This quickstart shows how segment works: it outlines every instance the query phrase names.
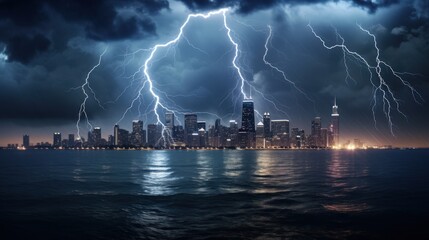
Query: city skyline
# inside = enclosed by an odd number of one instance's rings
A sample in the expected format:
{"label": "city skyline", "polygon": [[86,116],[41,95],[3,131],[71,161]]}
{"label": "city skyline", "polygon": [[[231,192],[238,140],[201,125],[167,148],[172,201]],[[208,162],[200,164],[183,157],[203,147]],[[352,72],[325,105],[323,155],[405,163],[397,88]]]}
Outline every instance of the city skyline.
{"label": "city skyline", "polygon": [[[299,132],[305,133],[305,136],[309,137],[313,135],[323,135],[323,130],[327,131],[332,133],[329,140],[325,132],[325,137],[326,141],[337,142],[341,143],[337,147],[347,148],[347,145],[353,144],[357,141],[360,144],[365,143],[366,146],[375,146],[382,147],[386,146],[403,147],[417,147],[412,145],[398,146],[390,143],[380,142],[374,143],[369,141],[365,138],[342,134],[343,142],[339,142],[339,108],[335,97],[333,101],[332,110],[329,120],[318,116],[308,120],[307,126],[302,128],[296,126],[288,119],[271,119],[271,114],[265,111],[261,119],[258,112],[253,110],[253,99],[243,99],[243,109],[239,128],[235,119],[231,119],[227,121],[222,119],[214,119],[212,122],[205,119],[198,119],[198,114],[194,113],[189,113],[183,114],[183,121],[184,125],[175,125],[175,119],[179,118],[171,112],[166,112],[162,122],[167,126],[170,136],[174,135],[174,127],[182,127],[184,131],[184,136],[188,135],[186,132],[187,127],[187,119],[192,119],[190,125],[193,130],[188,137],[192,137],[192,133],[197,133],[202,127],[208,134],[208,128],[217,126],[217,124],[228,127],[228,124],[235,123],[237,127],[237,131],[244,128],[246,132],[253,125],[253,130],[257,137],[258,126],[262,126],[261,132],[264,137],[273,131],[273,124],[280,123],[287,120],[288,130],[288,138],[294,135],[293,130],[299,131],[295,135]],[[126,127],[115,124],[112,131],[101,131],[101,127],[95,126],[92,130],[88,130],[83,139],[86,144],[91,144],[91,142],[103,140],[106,143],[101,146],[120,146],[117,131],[123,131],[128,137],[126,141],[129,142],[128,146],[136,146],[153,147],[155,142],[163,141],[161,134],[162,130],[161,125],[154,123],[146,122],[138,119],[132,120],[130,124],[122,124]],[[26,133],[22,135],[21,142],[8,142],[0,147],[17,146],[25,146],[28,140],[29,146],[34,147],[38,144],[42,147],[49,143],[51,147],[68,146],[55,139],[59,134],[60,139],[62,132],[56,131],[49,138],[48,133],[41,134],[45,136],[33,136],[30,138],[35,140],[29,141],[30,134]],[[321,144],[320,140],[312,140],[316,141],[301,147],[314,147],[320,145],[332,148],[327,142]],[[145,139],[144,140],[135,140],[133,135],[137,129],[141,129]],[[73,131],[69,133],[65,132],[69,142],[72,135],[73,137],[73,142],[80,140]],[[293,148],[299,148],[296,144],[295,140],[289,139],[288,147]],[[150,139],[149,134],[149,127],[152,131],[156,131],[157,137]],[[265,148],[265,142],[262,146],[252,148]],[[253,120],[245,120],[246,117],[253,118]],[[186,137],[184,142],[189,142],[193,140],[186,140]],[[134,143],[141,143],[141,141],[145,144],[131,144]],[[255,138],[255,143],[257,146],[257,138]],[[65,141],[66,137],[61,139]],[[314,126],[315,122],[317,126]],[[253,112],[253,114],[248,113]]]}
{"label": "city skyline", "polygon": [[8,148],[22,147],[27,148],[43,148],[47,147],[60,148],[89,148],[93,147],[110,148],[115,147],[152,148],[193,147],[199,148],[214,147],[229,148],[233,147],[261,149],[268,148],[361,148],[365,146],[374,147],[386,147],[391,145],[372,146],[365,144],[361,139],[355,138],[351,140],[340,142],[339,117],[338,106],[335,98],[330,121],[323,127],[321,117],[315,117],[311,122],[311,131],[306,133],[306,130],[291,126],[289,119],[272,119],[269,112],[264,113],[263,120],[255,124],[255,116],[254,103],[252,99],[244,99],[242,105],[242,111],[241,128],[235,120],[229,120],[229,126],[222,125],[222,119],[216,119],[213,125],[198,119],[198,115],[194,113],[188,113],[183,116],[185,125],[174,125],[176,117],[173,112],[166,112],[163,124],[167,127],[167,131],[163,131],[161,125],[156,123],[147,123],[145,130],[143,120],[132,120],[131,132],[115,123],[112,134],[107,133],[107,137],[103,138],[101,127],[95,127],[88,131],[87,138],[75,138],[75,134],[68,134],[68,138],[62,138],[60,132],[54,132],[52,144],[48,141],[31,143],[29,134],[23,135],[22,144],[7,144]]}
{"label": "city skyline", "polygon": [[147,123],[160,121],[159,116],[170,110],[178,115],[193,111],[209,123],[220,117],[227,124],[228,119],[240,119],[241,98],[252,96],[257,107],[255,126],[262,119],[264,112],[269,112],[273,119],[288,119],[300,129],[308,129],[308,120],[320,115],[322,120],[331,118],[333,113],[325,111],[335,97],[342,107],[341,127],[345,137],[365,139],[369,144],[423,147],[429,147],[429,136],[427,104],[429,97],[427,37],[429,33],[428,8],[422,0],[398,1],[327,1],[308,2],[278,1],[260,4],[250,1],[212,1],[205,3],[185,1],[135,2],[122,3],[100,2],[90,5],[78,0],[66,7],[47,1],[24,4],[6,1],[0,5],[0,9],[8,9],[0,18],[0,72],[0,145],[21,141],[22,135],[37,136],[36,141],[50,138],[54,131],[85,135],[88,124],[107,129],[116,124],[124,125],[135,119],[140,119]]}

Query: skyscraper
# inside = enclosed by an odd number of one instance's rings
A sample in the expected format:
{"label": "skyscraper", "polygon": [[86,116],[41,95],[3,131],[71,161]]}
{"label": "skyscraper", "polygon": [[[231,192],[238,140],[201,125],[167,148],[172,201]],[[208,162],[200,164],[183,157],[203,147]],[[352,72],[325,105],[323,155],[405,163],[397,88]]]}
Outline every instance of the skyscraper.
{"label": "skyscraper", "polygon": [[173,135],[172,134],[174,125],[174,113],[172,112],[166,112],[165,115],[165,124],[169,132],[169,134]]}
{"label": "skyscraper", "polygon": [[326,128],[321,128],[321,134],[320,143],[320,147],[327,147],[328,145],[328,129]]}
{"label": "skyscraper", "polygon": [[74,134],[69,134],[68,137],[68,147],[74,147],[75,145],[75,138]]}
{"label": "skyscraper", "polygon": [[238,135],[238,126],[237,121],[233,120],[230,120],[229,123],[229,125],[230,123],[228,136],[229,140],[229,147],[235,146],[237,145]]}
{"label": "skyscraper", "polygon": [[94,142],[94,146],[100,146],[101,144],[101,128],[99,127],[95,127],[93,130],[92,135]]}
{"label": "skyscraper", "polygon": [[119,125],[117,124],[115,124],[114,129],[114,145],[117,146],[118,146],[119,142]]}
{"label": "skyscraper", "polygon": [[245,99],[243,100],[242,113],[242,125],[241,130],[247,132],[255,132],[255,127],[254,108],[254,103],[252,99]]}
{"label": "skyscraper", "polygon": [[238,138],[239,146],[242,147],[246,147],[251,148],[255,147],[255,137],[256,139],[255,130],[254,106],[254,103],[252,99],[244,99],[243,101],[242,112],[242,124],[238,134]]}
{"label": "skyscraper", "polygon": [[185,137],[185,142],[188,146],[192,141],[192,134],[194,133],[198,133],[198,128],[197,115],[195,114],[185,114],[184,117],[185,129],[184,127]]}
{"label": "skyscraper", "polygon": [[338,107],[336,104],[336,97],[334,100],[334,104],[332,108],[331,120],[332,122],[332,128],[333,142],[334,140],[333,144],[338,146],[340,145],[339,132],[339,120]]}
{"label": "skyscraper", "polygon": [[206,121],[198,121],[197,124],[198,132],[200,129],[204,129],[206,132]]}
{"label": "skyscraper", "polygon": [[120,147],[128,146],[129,144],[129,131],[128,131],[124,129],[120,129],[119,127],[118,132],[118,141],[117,146],[122,146]]}
{"label": "skyscraper", "polygon": [[147,142],[149,147],[158,147],[161,145],[162,133],[162,125],[154,124],[148,124],[147,126],[148,136],[148,140]]}
{"label": "skyscraper", "polygon": [[265,148],[264,129],[265,131],[264,124],[261,122],[259,122],[256,127],[256,148]]}
{"label": "skyscraper", "polygon": [[30,139],[29,135],[25,134],[24,136],[23,134],[23,144],[21,145],[25,148],[28,148],[30,145]]}
{"label": "skyscraper", "polygon": [[313,121],[312,119],[311,132],[311,141],[310,145],[314,147],[320,147],[321,145],[321,118],[319,117],[315,117]]}
{"label": "skyscraper", "polygon": [[143,121],[139,120],[135,120],[132,122],[132,126],[131,141],[131,145],[139,147],[144,145],[145,143],[146,135],[145,137],[145,132],[143,129]]}
{"label": "skyscraper", "polygon": [[273,139],[273,143],[275,146],[282,147],[289,147],[289,138],[290,132],[289,128],[290,124],[289,125],[289,120],[283,119],[279,120],[272,120],[271,123],[271,131]]}
{"label": "skyscraper", "polygon": [[56,147],[60,147],[61,145],[61,133],[57,132],[56,131],[53,135],[53,146]]}
{"label": "skyscraper", "polygon": [[264,137],[267,138],[271,137],[271,123],[270,114],[271,113],[268,112],[264,113],[263,118],[264,133]]}
{"label": "skyscraper", "polygon": [[184,134],[184,130],[183,126],[179,125],[175,125],[173,129],[173,139],[176,144],[183,144],[185,140],[184,141],[185,137]]}

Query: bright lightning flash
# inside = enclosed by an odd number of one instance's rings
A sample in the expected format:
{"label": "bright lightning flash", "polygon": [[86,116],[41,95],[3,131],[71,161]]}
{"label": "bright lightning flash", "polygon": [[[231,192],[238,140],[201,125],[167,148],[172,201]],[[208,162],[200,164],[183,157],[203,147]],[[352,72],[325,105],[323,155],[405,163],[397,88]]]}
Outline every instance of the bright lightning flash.
{"label": "bright lightning flash", "polygon": [[269,34],[264,44],[265,49],[264,56],[263,54],[263,59],[264,63],[282,75],[283,79],[290,84],[298,91],[305,96],[308,100],[312,101],[305,92],[304,92],[299,88],[296,86],[295,82],[292,81],[288,78],[287,77],[285,72],[277,67],[267,60],[268,50],[269,52],[268,44],[271,43],[272,37],[272,27],[269,25],[268,24]]}
{"label": "bright lightning flash", "polygon": [[[346,55],[360,63],[365,67],[366,67],[369,73],[369,80],[373,86],[374,89],[373,94],[373,104],[372,109],[374,122],[376,125],[375,110],[377,103],[377,98],[378,94],[381,94],[383,111],[387,120],[391,134],[394,135],[393,129],[394,125],[392,119],[392,111],[395,110],[400,114],[406,118],[406,115],[400,110],[400,100],[397,98],[389,85],[386,81],[386,74],[391,74],[405,86],[410,90],[411,94],[416,102],[419,103],[424,100],[417,90],[407,81],[402,77],[405,75],[417,75],[406,72],[397,72],[392,66],[380,59],[380,50],[377,44],[377,40],[375,35],[358,24],[359,29],[364,32],[372,38],[374,43],[374,47],[376,51],[375,65],[371,65],[368,60],[358,53],[349,49],[345,44],[344,38],[337,32],[336,33],[338,37],[342,40],[341,44],[327,45],[325,40],[315,32],[312,26],[309,23],[308,26],[316,38],[318,38],[326,49],[330,50],[338,48],[342,50],[344,55],[344,61]],[[349,69],[346,62],[344,62],[346,69],[348,78],[349,76],[350,78]]]}
{"label": "bright lightning flash", "polygon": [[92,130],[93,127],[89,120],[88,115],[86,111],[86,104],[89,97],[88,92],[87,94],[86,88],[90,90],[93,95],[99,106],[103,108],[100,102],[96,96],[94,91],[91,87],[89,81],[90,76],[93,71],[99,66],[100,66],[103,55],[107,52],[107,48],[106,48],[99,57],[98,63],[88,72],[84,83],[78,88],[81,88],[82,92],[85,96],[83,102],[81,103],[78,115],[78,119],[76,123],[77,132],[77,136],[80,141],[81,137],[80,133],[80,129],[79,125],[82,117],[82,114],[85,118],[87,125],[88,128]]}
{"label": "bright lightning flash", "polygon": [[[184,30],[192,18],[193,19],[199,18],[204,20],[216,15],[222,15],[223,19],[223,26],[226,30],[226,34],[230,42],[234,49],[234,56],[231,62],[232,66],[236,70],[238,77],[236,88],[240,87],[240,93],[244,99],[251,99],[251,96],[246,94],[245,90],[245,86],[257,93],[265,100],[274,105],[277,110],[281,111],[273,100],[268,99],[262,92],[258,90],[248,81],[247,82],[237,61],[240,54],[239,44],[234,39],[232,35],[234,35],[232,29],[229,27],[226,14],[231,9],[227,8],[211,11],[207,13],[189,14],[184,23],[180,26],[179,31],[175,38],[164,43],[157,44],[151,48],[147,49],[139,49],[133,53],[127,54],[133,56],[140,51],[149,52],[148,56],[144,62],[135,73],[130,76],[131,81],[129,85],[115,100],[107,103],[114,103],[130,88],[138,81],[141,82],[137,88],[135,96],[120,118],[117,123],[121,122],[127,114],[138,103],[139,118],[141,115],[140,108],[142,104],[143,92],[147,86],[152,99],[148,106],[153,104],[153,108],[149,111],[154,113],[156,118],[156,124],[161,125],[162,129],[161,138],[158,143],[162,142],[164,146],[174,144],[170,131],[161,120],[161,112],[174,112],[177,119],[177,114],[183,115],[186,111],[177,106],[174,109],[167,104],[169,98],[167,94],[155,88],[153,80],[150,73],[150,68],[159,49],[166,49],[177,44],[183,38],[190,46],[199,51],[205,53],[204,51],[194,46],[184,34]],[[91,92],[95,100],[102,109],[103,106],[96,96],[89,82],[89,78],[92,72],[100,65],[102,57],[106,51],[100,55],[98,64],[93,67],[88,73],[84,84],[75,89],[81,89],[85,97],[80,107],[78,119],[76,125],[79,139],[80,133],[79,125],[83,114],[85,118],[88,128],[92,130],[92,125],[89,120],[86,110],[86,103],[89,97],[87,90]],[[267,50],[264,56],[264,62],[281,73],[282,73],[286,81],[293,85],[299,91],[304,95],[306,94],[296,87],[295,83],[285,77],[285,73],[271,64],[266,60]],[[221,118],[218,115],[207,112],[203,113]],[[271,28],[270,30],[270,38],[271,36]],[[141,74],[141,78],[137,77]]]}
{"label": "bright lightning flash", "polygon": [[184,38],[191,46],[195,48],[184,35],[183,31],[191,19],[198,18],[207,19],[215,15],[223,15],[223,23],[229,40],[234,47],[234,56],[232,62],[233,67],[235,68],[238,74],[240,81],[241,94],[242,94],[245,100],[251,98],[245,93],[244,86],[249,83],[245,79],[240,68],[237,63],[237,59],[240,52],[238,43],[232,38],[232,29],[228,26],[226,14],[229,10],[228,7],[203,14],[200,13],[196,14],[189,14],[184,22],[179,29],[179,32],[175,38],[167,42],[161,44],[157,44],[152,48],[148,57],[145,61],[143,65],[139,70],[143,70],[144,77],[142,79],[142,83],[137,95],[132,101],[130,105],[126,110],[118,122],[122,120],[125,116],[133,107],[136,102],[141,99],[145,86],[148,85],[148,89],[154,100],[154,105],[152,110],[155,115],[157,120],[156,124],[161,125],[162,127],[162,134],[161,134],[164,145],[174,143],[168,128],[164,124],[161,120],[160,111],[173,112],[177,112],[167,106],[161,99],[157,92],[161,92],[154,87],[152,76],[151,78],[149,69],[156,54],[159,49],[167,48],[179,42],[181,38]]}

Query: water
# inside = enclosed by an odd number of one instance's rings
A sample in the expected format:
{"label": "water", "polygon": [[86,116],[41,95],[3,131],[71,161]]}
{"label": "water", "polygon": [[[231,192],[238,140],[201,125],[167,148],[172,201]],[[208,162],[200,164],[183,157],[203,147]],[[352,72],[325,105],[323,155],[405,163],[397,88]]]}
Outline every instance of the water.
{"label": "water", "polygon": [[326,150],[286,151],[242,151],[236,150],[214,151],[65,151],[43,150],[18,151],[4,150],[0,152],[0,235],[2,239],[34,238],[53,239],[315,239],[387,239],[391,238],[414,239],[429,238],[429,150],[330,151]]}

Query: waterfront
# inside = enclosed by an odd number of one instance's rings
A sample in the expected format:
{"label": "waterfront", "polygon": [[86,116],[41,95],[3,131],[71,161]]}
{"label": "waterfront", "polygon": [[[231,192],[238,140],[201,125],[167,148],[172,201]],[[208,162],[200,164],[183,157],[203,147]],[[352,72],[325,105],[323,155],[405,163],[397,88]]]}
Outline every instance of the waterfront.
{"label": "waterfront", "polygon": [[429,175],[429,150],[384,150],[350,151],[319,150],[287,151],[243,151],[235,150],[199,151],[88,151],[54,150],[0,151],[0,190],[2,235],[11,238],[78,239],[167,239],[171,238],[192,239],[276,239],[283,238],[302,239],[421,238],[429,236],[429,231],[424,226],[429,214]]}

